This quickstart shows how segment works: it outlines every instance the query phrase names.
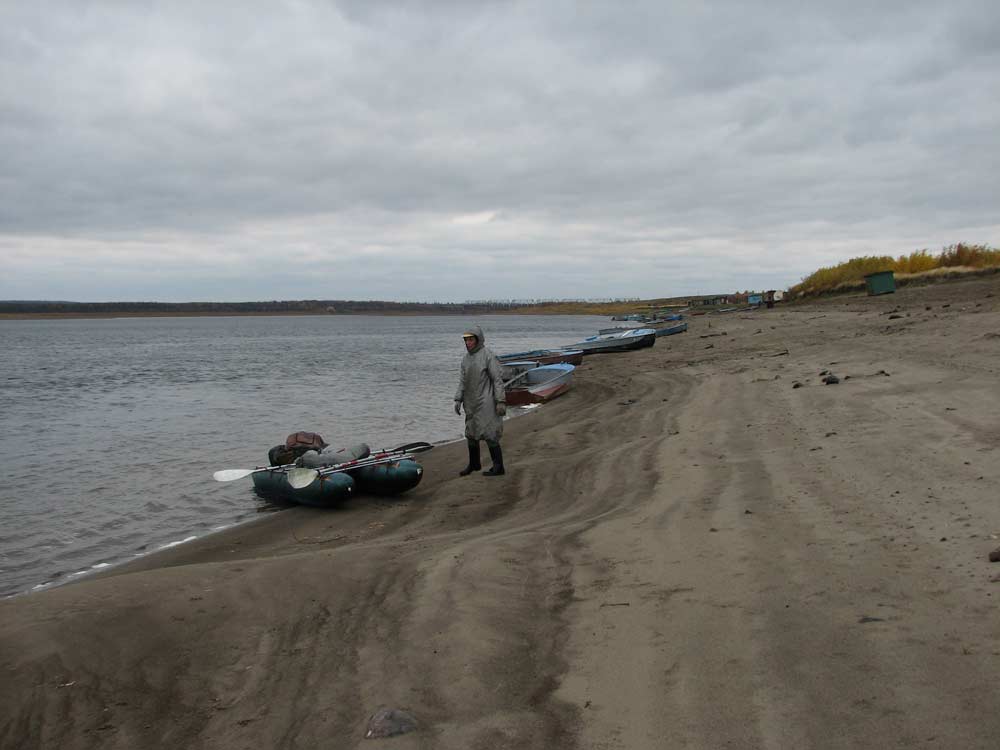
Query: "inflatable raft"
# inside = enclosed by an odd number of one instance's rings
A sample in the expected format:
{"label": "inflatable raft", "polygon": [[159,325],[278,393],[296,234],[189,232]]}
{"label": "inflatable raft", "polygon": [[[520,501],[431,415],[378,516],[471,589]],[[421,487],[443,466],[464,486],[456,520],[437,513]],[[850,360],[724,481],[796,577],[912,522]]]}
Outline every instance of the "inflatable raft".
{"label": "inflatable raft", "polygon": [[301,489],[294,488],[288,483],[286,471],[279,470],[259,472],[252,475],[255,488],[258,494],[266,498],[283,500],[318,507],[331,507],[351,497],[355,488],[355,480],[347,473],[336,473],[318,476],[312,483]]}
{"label": "inflatable raft", "polygon": [[423,467],[411,458],[398,461],[360,468],[349,472],[353,477],[359,492],[377,495],[392,495],[399,494],[415,487],[422,479]]}
{"label": "inflatable raft", "polygon": [[316,507],[331,507],[348,499],[356,492],[383,496],[399,494],[415,487],[422,479],[423,467],[414,460],[408,458],[365,467],[346,472],[322,473],[306,487],[294,488],[289,484],[286,472],[282,470],[260,472],[253,475],[253,481],[258,494],[267,498],[278,499]]}

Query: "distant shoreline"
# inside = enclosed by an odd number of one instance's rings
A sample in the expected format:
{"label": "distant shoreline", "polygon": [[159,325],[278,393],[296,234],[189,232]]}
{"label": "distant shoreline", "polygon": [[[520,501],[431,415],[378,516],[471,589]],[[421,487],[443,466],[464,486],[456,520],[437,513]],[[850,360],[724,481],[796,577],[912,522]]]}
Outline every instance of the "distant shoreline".
{"label": "distant shoreline", "polygon": [[231,317],[355,317],[359,316],[406,317],[495,315],[603,315],[603,313],[589,312],[569,313],[561,311],[505,311],[455,312],[360,312],[342,313],[261,311],[257,312],[118,312],[92,313],[0,313],[0,320],[57,320],[80,319],[158,318]]}

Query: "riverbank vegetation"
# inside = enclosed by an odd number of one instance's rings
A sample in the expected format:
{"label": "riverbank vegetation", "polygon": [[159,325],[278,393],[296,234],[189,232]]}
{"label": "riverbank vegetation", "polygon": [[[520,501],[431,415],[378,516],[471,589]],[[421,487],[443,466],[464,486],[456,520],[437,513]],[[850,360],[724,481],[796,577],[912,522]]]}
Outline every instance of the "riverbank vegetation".
{"label": "riverbank vegetation", "polygon": [[839,264],[817,270],[789,289],[790,296],[799,298],[864,288],[864,277],[869,274],[884,271],[893,271],[898,285],[911,283],[928,282],[972,274],[988,272],[1000,268],[1000,250],[986,245],[975,245],[959,243],[945,248],[934,254],[925,249],[897,257],[887,256],[865,256],[854,258]]}

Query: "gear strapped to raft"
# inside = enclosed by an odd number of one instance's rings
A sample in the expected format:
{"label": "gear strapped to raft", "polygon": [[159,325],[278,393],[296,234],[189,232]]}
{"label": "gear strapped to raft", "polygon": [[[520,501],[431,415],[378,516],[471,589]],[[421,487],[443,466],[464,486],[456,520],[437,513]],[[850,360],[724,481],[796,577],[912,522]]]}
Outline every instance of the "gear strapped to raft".
{"label": "gear strapped to raft", "polygon": [[309,451],[315,451],[320,452],[329,445],[318,433],[303,431],[298,431],[287,436],[284,444],[275,446],[268,451],[268,458],[271,466],[275,466],[293,463],[304,454]]}

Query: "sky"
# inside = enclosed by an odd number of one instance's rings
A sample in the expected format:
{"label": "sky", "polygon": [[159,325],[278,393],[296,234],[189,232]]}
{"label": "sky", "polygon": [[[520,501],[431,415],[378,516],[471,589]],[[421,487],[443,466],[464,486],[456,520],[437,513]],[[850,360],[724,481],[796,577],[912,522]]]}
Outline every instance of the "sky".
{"label": "sky", "polygon": [[861,255],[907,253],[961,242],[1000,245],[1000,2],[923,0],[523,2],[335,0],[171,2],[0,0],[0,299],[102,301],[245,301],[283,299],[378,299],[408,301],[662,297],[788,287],[818,268]]}

